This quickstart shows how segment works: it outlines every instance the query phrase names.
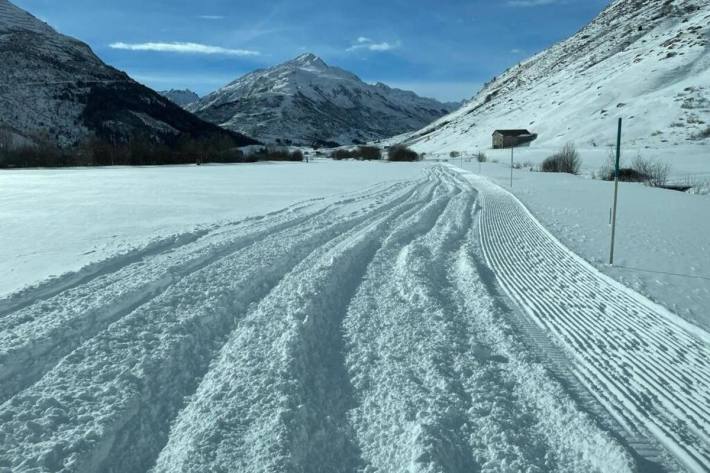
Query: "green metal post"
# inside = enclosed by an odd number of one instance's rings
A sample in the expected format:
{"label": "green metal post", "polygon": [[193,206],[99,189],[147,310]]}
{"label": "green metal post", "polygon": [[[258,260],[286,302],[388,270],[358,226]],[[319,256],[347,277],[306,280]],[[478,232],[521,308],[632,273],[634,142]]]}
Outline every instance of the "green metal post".
{"label": "green metal post", "polygon": [[615,238],[616,234],[617,210],[618,200],[619,176],[621,148],[622,119],[619,117],[618,127],[616,157],[615,168],[615,180],[614,195],[612,215],[612,225],[611,244],[609,264],[614,265]]}

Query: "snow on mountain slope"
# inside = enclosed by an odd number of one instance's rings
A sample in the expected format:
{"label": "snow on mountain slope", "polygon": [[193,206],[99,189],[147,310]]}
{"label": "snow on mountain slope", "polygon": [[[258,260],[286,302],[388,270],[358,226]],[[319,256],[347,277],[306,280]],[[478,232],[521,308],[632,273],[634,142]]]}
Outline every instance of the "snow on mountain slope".
{"label": "snow on mountain slope", "polygon": [[188,105],[199,100],[200,99],[199,95],[191,90],[187,89],[183,90],[178,90],[173,89],[165,91],[159,91],[160,95],[167,98],[176,104],[184,108]]}
{"label": "snow on mountain slope", "polygon": [[708,137],[700,138],[710,123],[710,0],[616,0],[591,23],[571,38],[513,67],[486,85],[475,98],[459,110],[412,134],[401,138],[422,151],[446,151],[490,147],[492,130],[503,128],[528,128],[541,136],[533,146],[557,146],[569,141],[585,146],[607,146],[615,140],[615,118],[625,118],[625,143],[662,147],[691,142],[708,143]]}
{"label": "snow on mountain slope", "polygon": [[432,99],[422,98],[411,92],[391,88],[381,83],[374,85],[366,84],[353,74],[339,68],[328,66],[323,60],[312,54],[304,54],[294,59],[269,69],[252,72],[187,107],[200,117],[229,129],[241,132],[264,141],[289,140],[295,144],[329,143],[348,144],[382,138],[418,129],[452,110],[456,105],[441,103]]}
{"label": "snow on mountain slope", "polygon": [[[122,141],[137,134],[150,136],[154,139],[167,142],[186,132],[194,137],[210,134],[226,134],[226,132],[195,117],[153,91],[137,83],[125,74],[103,63],[85,43],[58,33],[46,24],[6,0],[0,0],[0,111],[0,128],[8,129],[18,135],[31,138],[40,135],[54,141],[63,146],[70,146],[93,134],[106,139]],[[236,135],[247,145],[253,141]]]}

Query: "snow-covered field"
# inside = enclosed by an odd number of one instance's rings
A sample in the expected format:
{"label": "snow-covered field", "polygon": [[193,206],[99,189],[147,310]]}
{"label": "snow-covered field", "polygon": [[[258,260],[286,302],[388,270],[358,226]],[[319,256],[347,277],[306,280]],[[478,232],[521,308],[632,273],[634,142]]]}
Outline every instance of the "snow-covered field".
{"label": "snow-covered field", "polygon": [[[710,334],[686,322],[689,313],[665,309],[612,280],[564,247],[511,195],[484,178],[433,163],[407,164],[324,162],[308,164],[43,171],[31,170],[0,175],[3,221],[13,217],[12,234],[2,234],[2,274],[14,274],[11,284],[3,280],[4,293],[32,284],[36,285],[0,300],[0,471],[143,472],[265,471],[342,472],[558,472],[710,471]],[[515,192],[552,231],[586,257],[594,245],[577,244],[601,210],[563,210],[551,196],[574,208],[569,189],[596,193],[594,180],[517,172]],[[623,187],[629,202],[653,202],[654,189]],[[672,195],[697,201],[699,213],[707,208],[707,196]],[[681,244],[703,245],[686,227]],[[75,270],[94,262],[77,274],[45,280],[49,274]],[[503,165],[487,164],[488,175],[503,177]],[[676,298],[685,310],[696,300]],[[619,258],[632,254],[622,244]],[[673,205],[697,209],[685,200]],[[708,258],[697,252],[697,267]]]}
{"label": "snow-covered field", "polygon": [[49,277],[80,269],[88,264],[142,246],[153,240],[173,240],[175,234],[194,231],[194,227],[265,214],[306,199],[321,199],[324,204],[331,197],[380,183],[419,176],[418,166],[381,166],[376,173],[361,163],[350,162],[333,168],[327,160],[304,165],[275,164],[186,166],[126,168],[84,168],[57,170],[21,170],[0,172],[0,275],[0,297]]}
{"label": "snow-covered field", "polygon": [[[666,307],[687,320],[710,330],[710,238],[710,195],[697,195],[652,188],[637,183],[620,183],[615,267],[608,266],[610,243],[609,219],[613,193],[613,183],[591,179],[589,175],[598,169],[606,158],[601,151],[581,150],[585,165],[582,176],[531,172],[527,169],[515,170],[513,191],[542,223],[566,245],[602,271]],[[655,156],[669,155],[675,180],[688,175],[710,177],[710,157],[691,149],[657,150]],[[509,189],[510,167],[510,151],[489,151],[487,156],[498,163],[488,162],[480,167],[482,175]],[[517,150],[516,161],[536,164],[549,155],[550,150],[530,148]],[[479,164],[464,160],[462,168],[479,173]],[[450,160],[457,166],[462,166],[460,160]]]}

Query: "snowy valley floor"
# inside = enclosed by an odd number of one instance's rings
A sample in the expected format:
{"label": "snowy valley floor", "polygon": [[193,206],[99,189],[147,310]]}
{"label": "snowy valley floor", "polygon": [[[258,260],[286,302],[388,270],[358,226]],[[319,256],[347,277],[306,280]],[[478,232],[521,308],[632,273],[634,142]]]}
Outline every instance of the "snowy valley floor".
{"label": "snowy valley floor", "polygon": [[[42,282],[0,299],[0,472],[48,471],[95,472],[471,472],[599,472],[710,471],[710,338],[707,333],[607,277],[559,244],[512,195],[482,178],[443,166],[321,163],[318,174],[295,166],[281,168],[284,197],[250,213],[215,203],[221,223],[209,222],[198,210],[186,213],[183,225],[202,226],[124,252],[77,273]],[[137,243],[155,236],[155,230],[180,230],[157,211],[154,223],[137,232]],[[320,194],[296,195],[287,187],[292,180],[305,188],[307,178],[321,183]],[[18,273],[25,279],[5,285],[14,289],[47,276],[41,271]],[[117,223],[104,215],[103,235],[111,235]],[[70,244],[71,251],[81,251],[82,242]]]}
{"label": "snowy valley floor", "polygon": [[[609,223],[613,192],[613,183],[592,179],[588,176],[603,162],[603,152],[581,150],[585,165],[581,176],[532,172],[525,168],[514,171],[512,191],[544,226],[564,244],[606,274],[639,292],[685,319],[710,331],[710,216],[710,195],[696,195],[647,187],[639,183],[620,183],[615,266],[608,266],[611,230]],[[509,151],[488,151],[489,157],[501,162],[486,163],[479,167],[478,163],[463,161],[463,168],[491,180],[507,189],[510,185]],[[673,159],[673,169],[681,177],[689,172],[710,177],[710,173],[701,171],[710,169],[710,156],[691,153],[684,157],[681,150],[677,162]],[[553,150],[523,150],[517,152],[516,159],[522,162],[538,163]],[[460,160],[451,160],[452,164],[461,167]],[[677,177],[671,177],[678,182],[683,182]]]}

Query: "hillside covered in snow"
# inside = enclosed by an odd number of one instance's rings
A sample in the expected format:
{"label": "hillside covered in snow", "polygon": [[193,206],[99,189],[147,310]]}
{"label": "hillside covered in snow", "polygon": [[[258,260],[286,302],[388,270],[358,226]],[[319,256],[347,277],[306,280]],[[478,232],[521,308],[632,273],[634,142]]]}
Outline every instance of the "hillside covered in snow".
{"label": "hillside covered in snow", "polygon": [[91,135],[112,142],[123,142],[137,136],[165,143],[176,142],[183,134],[193,138],[212,136],[230,136],[238,142],[249,144],[254,140],[223,130],[194,116],[150,89],[134,81],[126,74],[107,65],[99,59],[85,43],[58,33],[48,25],[6,0],[0,0],[0,130],[8,131],[16,137],[16,141],[34,141],[39,137],[66,147],[75,145]]}
{"label": "hillside covered in snow", "polygon": [[266,142],[281,141],[296,144],[350,144],[384,138],[421,128],[454,109],[458,104],[444,104],[432,99],[422,98],[411,92],[391,88],[381,83],[371,85],[364,82],[355,75],[342,69],[330,66],[314,54],[304,54],[288,62],[265,70],[258,70],[246,75],[192,104],[187,108],[202,118],[231,130],[243,133]]}
{"label": "hillside covered in snow", "polygon": [[632,145],[664,148],[681,144],[701,144],[710,142],[710,0],[615,0],[595,20],[569,39],[511,68],[485,85],[475,98],[460,109],[413,134],[400,137],[421,151],[440,152],[491,147],[491,133],[496,129],[513,129],[526,128],[540,135],[534,146],[557,146],[572,141],[584,147],[604,147],[613,143],[617,116],[625,120],[624,141]]}

